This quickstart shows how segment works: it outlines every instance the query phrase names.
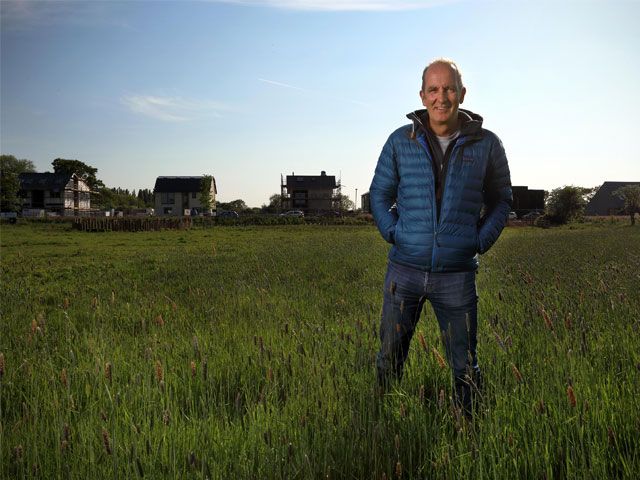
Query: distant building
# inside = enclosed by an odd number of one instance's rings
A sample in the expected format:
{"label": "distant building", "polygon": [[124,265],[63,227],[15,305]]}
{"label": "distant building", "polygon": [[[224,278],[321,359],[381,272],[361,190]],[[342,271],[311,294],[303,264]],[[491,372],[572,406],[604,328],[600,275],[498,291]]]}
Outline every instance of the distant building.
{"label": "distant building", "polygon": [[[195,214],[211,213],[211,211],[203,212],[202,205],[200,198],[200,193],[202,189],[203,176],[161,176],[156,179],[154,190],[154,196],[155,214],[160,216],[167,215],[179,216]],[[211,210],[215,211],[215,197],[217,193],[215,178],[212,177],[210,193],[211,199]]]}
{"label": "distant building", "polygon": [[326,171],[322,171],[320,175],[294,175],[286,176],[286,183],[281,177],[281,186],[282,210],[301,210],[308,214],[320,213],[340,209],[340,183],[336,181],[335,176],[326,175]]}
{"label": "distant building", "polygon": [[90,211],[90,188],[84,179],[75,174],[51,173],[23,173],[19,175],[20,187],[20,194],[23,200],[22,205],[23,213],[29,210],[38,210],[63,216],[71,216],[88,215]]}
{"label": "distant building", "polygon": [[527,213],[531,211],[542,211],[545,207],[545,198],[544,190],[529,190],[527,186],[512,186],[513,199],[512,210],[519,216]]}
{"label": "distant building", "polygon": [[585,209],[585,215],[591,216],[606,215],[618,215],[623,214],[624,206],[624,201],[617,196],[613,194],[617,189],[627,185],[640,185],[640,182],[625,182],[605,181],[588,203]]}
{"label": "distant building", "polygon": [[370,205],[370,194],[371,193],[367,192],[361,195],[361,211],[365,213],[369,213],[371,212]]}

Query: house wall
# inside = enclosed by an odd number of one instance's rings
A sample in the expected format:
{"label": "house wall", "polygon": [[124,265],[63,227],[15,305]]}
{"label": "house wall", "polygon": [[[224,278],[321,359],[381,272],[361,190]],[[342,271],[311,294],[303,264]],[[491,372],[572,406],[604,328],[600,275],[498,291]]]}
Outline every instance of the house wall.
{"label": "house wall", "polygon": [[[79,214],[90,212],[90,189],[86,182],[78,179],[77,184],[77,191],[74,191],[74,180],[72,177],[69,182],[65,185],[64,190],[58,191],[34,189],[26,191],[23,201],[23,209],[42,209],[48,212],[53,212],[67,216],[72,216]],[[40,201],[41,197],[42,203]]]}
{"label": "house wall", "polygon": [[[155,214],[159,216],[164,216],[169,215],[176,216],[180,216],[184,215],[184,210],[198,209],[200,211],[202,207],[200,199],[200,193],[196,192],[195,198],[193,198],[193,192],[173,192],[173,203],[162,203],[163,193],[161,192],[155,192],[154,197]],[[215,193],[212,181],[212,187],[210,192],[211,198],[212,209],[215,210]],[[165,213],[165,209],[171,208],[171,213]]]}

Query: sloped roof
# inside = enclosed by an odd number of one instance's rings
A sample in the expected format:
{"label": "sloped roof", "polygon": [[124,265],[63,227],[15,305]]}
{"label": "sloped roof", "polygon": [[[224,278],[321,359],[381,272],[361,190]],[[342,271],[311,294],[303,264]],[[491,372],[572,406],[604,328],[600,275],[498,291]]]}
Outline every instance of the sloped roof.
{"label": "sloped roof", "polygon": [[335,176],[331,176],[324,174],[320,175],[288,175],[286,178],[286,186],[289,191],[297,188],[310,189],[308,188],[336,189],[336,183]]}
{"label": "sloped roof", "polygon": [[603,184],[589,202],[585,209],[585,215],[609,215],[613,213],[617,210],[622,210],[624,207],[624,201],[617,196],[613,194],[618,188],[628,185],[640,185],[640,182],[628,182],[606,181]]}
{"label": "sloped roof", "polygon": [[[156,182],[154,188],[154,192],[200,192],[201,186],[202,176],[161,176],[156,178]],[[215,178],[212,177],[212,181],[215,193],[217,193]]]}
{"label": "sloped roof", "polygon": [[74,174],[56,173],[36,173],[30,172],[28,173],[21,173],[19,177],[21,189],[26,191],[31,190],[64,190],[65,187]]}

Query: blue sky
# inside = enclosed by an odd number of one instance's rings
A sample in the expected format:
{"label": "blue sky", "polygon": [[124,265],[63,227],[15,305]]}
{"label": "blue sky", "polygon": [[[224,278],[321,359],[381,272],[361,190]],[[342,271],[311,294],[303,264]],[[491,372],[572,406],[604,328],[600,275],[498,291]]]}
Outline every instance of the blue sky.
{"label": "blue sky", "polygon": [[0,145],[2,153],[32,160],[39,171],[51,170],[51,161],[57,157],[78,159],[99,169],[98,175],[109,187],[152,188],[158,175],[215,175],[220,201],[242,198],[251,206],[259,206],[280,189],[280,174],[336,174],[351,198],[368,190],[380,149],[391,131],[408,122],[404,114],[421,107],[418,93],[423,66],[435,57],[448,56],[459,63],[468,93],[462,106],[484,116],[484,126],[498,134],[504,143],[510,163],[513,184],[548,189],[570,184],[593,187],[607,180],[640,181],[640,144],[633,139],[640,133],[640,28],[640,1],[480,1],[304,0],[175,2],[167,1],[13,2],[1,0]]}

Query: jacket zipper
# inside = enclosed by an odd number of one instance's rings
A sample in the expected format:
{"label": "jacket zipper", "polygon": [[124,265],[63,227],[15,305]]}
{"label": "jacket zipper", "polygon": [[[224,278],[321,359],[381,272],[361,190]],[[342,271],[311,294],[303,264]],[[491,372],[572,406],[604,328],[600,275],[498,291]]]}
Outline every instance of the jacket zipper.
{"label": "jacket zipper", "polygon": [[[432,177],[432,186],[433,184],[432,193],[432,210],[433,226],[434,232],[433,237],[432,260],[431,267],[432,271],[435,263],[435,252],[437,244],[437,237],[438,221],[436,197],[435,186],[435,179],[432,166],[433,160],[430,156],[429,152],[417,138],[412,139],[425,151],[427,158],[429,162],[429,168],[427,169]],[[443,185],[443,195],[444,193],[444,183]]]}

